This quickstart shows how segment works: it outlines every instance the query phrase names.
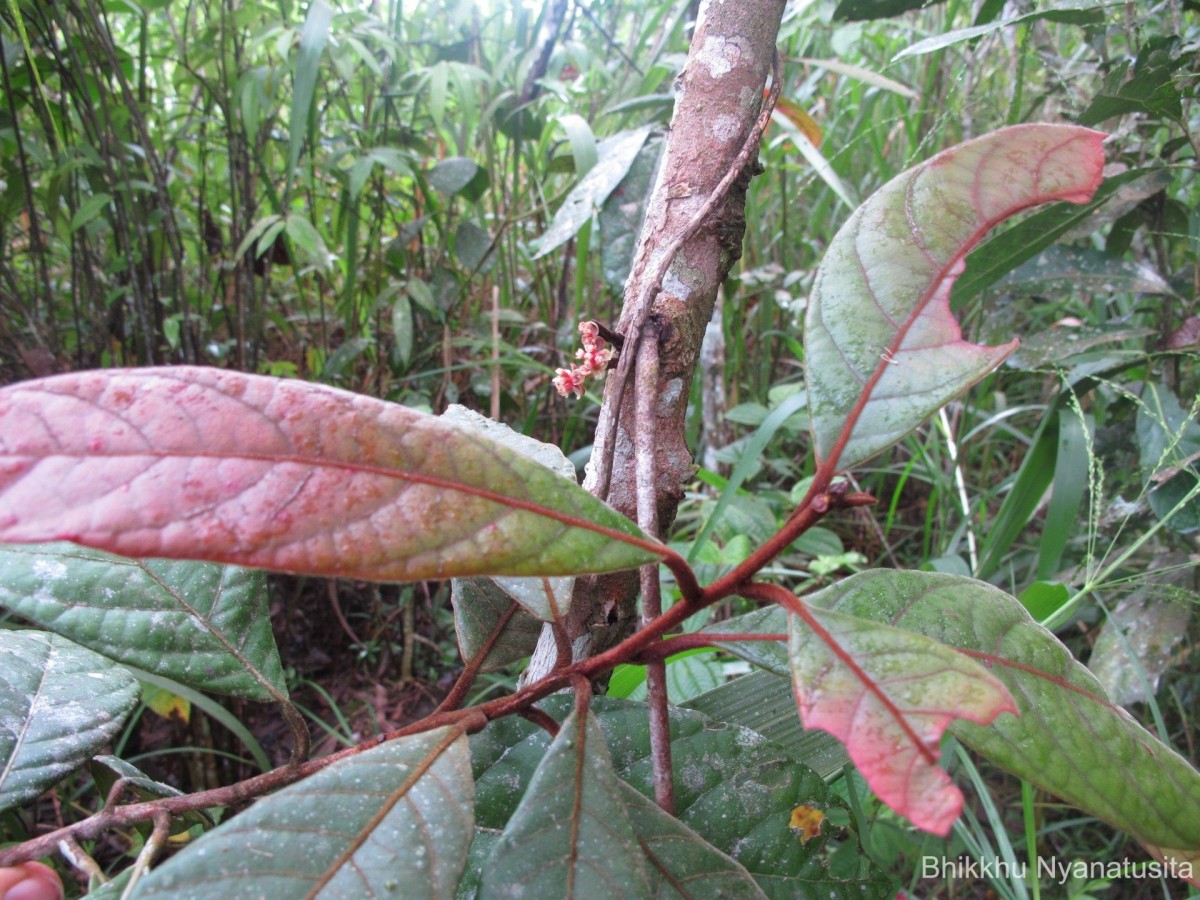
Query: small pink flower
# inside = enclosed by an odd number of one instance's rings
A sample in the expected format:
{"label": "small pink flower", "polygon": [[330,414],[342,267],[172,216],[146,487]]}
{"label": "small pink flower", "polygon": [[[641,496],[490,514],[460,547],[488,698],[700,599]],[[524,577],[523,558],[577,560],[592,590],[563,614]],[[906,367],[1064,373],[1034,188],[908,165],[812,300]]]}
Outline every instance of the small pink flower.
{"label": "small pink flower", "polygon": [[584,392],[583,384],[585,376],[576,371],[558,368],[553,383],[560,396],[566,397],[572,393],[581,398]]}
{"label": "small pink flower", "polygon": [[572,393],[579,397],[583,397],[585,380],[591,376],[605,371],[610,363],[617,355],[614,349],[606,346],[604,339],[600,337],[598,324],[593,321],[580,322],[579,329],[582,339],[583,348],[576,352],[576,358],[582,362],[569,369],[558,368],[553,382],[560,395],[565,397]]}

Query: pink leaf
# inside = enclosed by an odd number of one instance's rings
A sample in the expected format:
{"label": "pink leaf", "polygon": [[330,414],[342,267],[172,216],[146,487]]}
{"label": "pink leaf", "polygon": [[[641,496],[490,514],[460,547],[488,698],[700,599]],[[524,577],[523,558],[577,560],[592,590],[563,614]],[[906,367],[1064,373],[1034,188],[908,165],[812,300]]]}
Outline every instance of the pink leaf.
{"label": "pink leaf", "polygon": [[986,725],[1002,712],[1018,712],[1005,686],[977,662],[940,643],[912,632],[813,607],[793,599],[785,604],[789,611],[789,656],[800,713],[806,727],[823,729],[843,741],[851,759],[875,793],[889,806],[924,830],[945,836],[962,810],[963,795],[938,765],[940,737],[953,720],[961,718]]}
{"label": "pink leaf", "polygon": [[322,386],[212,369],[182,368],[85,372],[13,385],[0,390],[0,541],[35,542],[63,539],[126,555],[205,559],[294,572],[379,580],[409,580],[476,574],[561,575],[632,567],[659,558],[658,544],[644,537],[632,523],[559,475],[467,429],[392,404]]}
{"label": "pink leaf", "polygon": [[896,177],[868,199],[836,234],[816,275],[805,324],[806,365],[813,435],[818,459],[842,469],[852,467],[899,440],[957,394],[981,379],[1017,347],[1016,341],[994,348],[965,342],[949,305],[950,290],[962,271],[964,257],[994,225],[1020,211],[1053,200],[1086,203],[1100,183],[1104,157],[1100,132],[1073,126],[1034,124],[1007,128],[950,149]]}

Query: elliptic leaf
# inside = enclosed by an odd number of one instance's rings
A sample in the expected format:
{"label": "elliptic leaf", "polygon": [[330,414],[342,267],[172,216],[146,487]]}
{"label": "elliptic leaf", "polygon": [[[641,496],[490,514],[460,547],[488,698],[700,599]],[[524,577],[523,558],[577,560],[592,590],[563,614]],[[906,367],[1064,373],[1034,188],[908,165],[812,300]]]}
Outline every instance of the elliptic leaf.
{"label": "elliptic leaf", "polygon": [[441,193],[452,196],[467,187],[480,171],[479,165],[467,157],[452,157],[440,161],[428,172],[427,177],[429,184]]}
{"label": "elliptic leaf", "polygon": [[297,165],[308,129],[309,118],[312,110],[320,68],[320,60],[329,37],[333,14],[332,8],[323,0],[312,0],[299,39],[298,55],[295,61],[291,117],[289,128],[289,178]]}
{"label": "elliptic leaf", "polygon": [[718,850],[677,819],[665,812],[652,801],[626,783],[620,782],[620,791],[639,844],[647,862],[651,881],[651,897],[658,898],[767,898],[747,870],[729,856]]}
{"label": "elliptic leaf", "polygon": [[267,611],[265,575],[260,571],[203,563],[160,560],[133,560],[67,544],[27,546],[0,544],[0,605],[80,644],[119,661],[199,689],[264,701],[286,698],[286,686]]}
{"label": "elliptic leaf", "polygon": [[598,148],[599,160],[570,192],[556,213],[548,229],[534,243],[534,259],[543,256],[572,238],[592,217],[627,174],[651,130],[648,126],[632,131],[624,132],[605,140]]}
{"label": "elliptic leaf", "polygon": [[1006,688],[977,661],[921,635],[836,612],[807,607],[807,616],[789,615],[789,654],[800,713],[806,727],[824,729],[844,742],[850,758],[881,800],[922,829],[945,836],[962,810],[963,796],[948,775],[937,765],[940,737],[951,721],[960,718],[987,724],[1004,712],[1016,712],[1016,707]]}
{"label": "elliptic leaf", "polygon": [[988,665],[988,671],[1007,686],[1021,711],[1020,717],[1002,716],[987,727],[960,721],[950,727],[956,737],[1007,770],[1130,833],[1144,843],[1172,849],[1175,854],[1200,849],[1200,776],[1182,757],[1151,735],[1123,710],[1107,701],[1098,682],[1049,631],[1033,621],[1019,601],[990,585],[963,577],[919,572],[871,571],[853,576],[813,597],[814,602],[843,612],[907,628],[968,652]]}
{"label": "elliptic leaf", "polygon": [[964,42],[977,39],[1024,22],[1041,19],[1079,25],[1091,25],[1102,24],[1105,20],[1105,13],[1100,7],[1106,4],[1106,0],[1060,0],[1054,8],[1036,11],[944,32],[911,44],[893,57],[893,62],[909,57],[931,53]]}
{"label": "elliptic leaf", "polygon": [[491,672],[531,655],[538,641],[542,628],[542,622],[523,609],[511,596],[492,579],[484,578],[452,578],[451,600],[454,612],[455,626],[460,653],[465,663],[486,652],[480,671]]}
{"label": "elliptic leaf", "polygon": [[[1111,610],[1095,641],[1088,666],[1114,703],[1124,706],[1151,700],[1157,691],[1161,677],[1174,663],[1176,647],[1188,634],[1198,596],[1186,588],[1160,583],[1139,588]],[[1178,562],[1179,569],[1157,569],[1164,559],[1155,559],[1156,571],[1149,579],[1164,581],[1172,575],[1181,581],[1191,581],[1191,563],[1185,557]]]}
{"label": "elliptic leaf", "polygon": [[509,821],[484,870],[479,893],[480,898],[519,896],[573,898],[615,897],[638,898],[651,896],[650,885],[630,819],[627,815],[621,781],[614,772],[600,727],[590,712],[582,718],[575,712],[567,718],[536,770],[515,813]]}
{"label": "elliptic leaf", "polygon": [[[675,761],[675,803],[678,819],[710,844],[737,861],[758,880],[777,875],[779,891],[767,890],[771,896],[819,895],[834,898],[861,898],[865,889],[877,888],[880,874],[872,868],[861,881],[839,879],[828,870],[824,837],[802,844],[789,826],[791,811],[800,804],[823,810],[846,807],[816,771],[755,731],[684,709],[671,709],[672,754]],[[504,828],[547,750],[546,733],[523,719],[512,717],[494,722],[472,738],[472,759],[477,779],[477,820],[482,827]],[[645,704],[596,697],[591,703],[619,777],[648,797],[653,793],[648,723]],[[556,719],[566,715],[571,706],[569,698],[551,697],[540,705]],[[789,697],[794,720],[795,700]]]}
{"label": "elliptic leaf", "polygon": [[606,284],[617,291],[621,291],[629,275],[648,200],[657,170],[662,144],[660,140],[648,140],[641,148],[625,175],[603,203],[597,215],[602,276]]}
{"label": "elliptic leaf", "polygon": [[841,0],[833,14],[833,21],[875,19],[896,16],[908,11],[933,5],[943,0]]}
{"label": "elliptic leaf", "polygon": [[0,390],[0,540],[19,542],[66,540],[131,556],[203,559],[310,574],[393,581],[480,574],[559,575],[629,568],[657,559],[659,544],[643,536],[631,522],[565,479],[470,431],[399,406],[318,385],[206,368],[185,368],[83,372],[13,385]]}
{"label": "elliptic leaf", "polygon": [[302,897],[368,897],[443,898],[452,896],[463,870],[473,833],[473,791],[467,741],[461,730],[444,728],[387,743],[334,763],[319,773],[264,799],[197,841],[139,883],[133,897],[206,898],[252,897],[280,900]]}
{"label": "elliptic leaf", "polygon": [[994,348],[967,343],[950,311],[949,295],[967,252],[998,222],[1028,207],[1053,200],[1085,203],[1099,185],[1104,158],[1101,133],[1072,126],[1023,125],[1007,128],[947,150],[892,180],[861,205],[836,235],[818,271],[807,311],[805,333],[810,415],[817,458],[843,469],[856,465],[900,439],[951,398],[986,375],[1017,347],[1017,341]]}
{"label": "elliptic leaf", "polygon": [[[502,577],[488,580],[493,585],[464,589],[455,584],[452,599],[456,596],[456,625],[461,619],[471,622],[473,634],[478,636],[480,644],[488,638],[495,619],[487,611],[492,608],[496,617],[504,614],[507,606],[493,588],[520,604],[524,610],[541,621],[556,621],[566,614],[574,585],[574,577],[548,578]],[[575,466],[558,447],[516,432],[509,427],[454,403],[441,415],[444,420],[463,425],[557,473],[572,484],[576,484]],[[460,603],[468,597],[479,597],[486,594],[485,607],[476,614],[460,617]],[[464,659],[473,658],[465,653],[466,644],[460,631],[460,649],[464,649]],[[528,617],[521,614],[518,619],[524,620]],[[523,639],[517,638],[517,643],[523,645]],[[517,657],[529,655],[529,650]],[[474,643],[469,637],[466,643]]]}
{"label": "elliptic leaf", "polygon": [[[98,789],[103,797],[108,797],[110,791],[119,779],[124,779],[123,802],[129,802],[132,797],[138,802],[148,801],[169,797],[181,796],[183,792],[172,786],[152,779],[131,763],[113,756],[101,755],[92,759],[89,769]],[[215,822],[206,810],[190,810],[173,817],[174,832],[182,831],[194,825],[200,825],[207,829],[215,826]],[[150,823],[141,823],[147,833],[150,829]]]}
{"label": "elliptic leaf", "polygon": [[126,669],[57,635],[31,631],[0,631],[0,726],[0,811],[29,801],[83,763],[117,735],[138,698],[138,683]]}

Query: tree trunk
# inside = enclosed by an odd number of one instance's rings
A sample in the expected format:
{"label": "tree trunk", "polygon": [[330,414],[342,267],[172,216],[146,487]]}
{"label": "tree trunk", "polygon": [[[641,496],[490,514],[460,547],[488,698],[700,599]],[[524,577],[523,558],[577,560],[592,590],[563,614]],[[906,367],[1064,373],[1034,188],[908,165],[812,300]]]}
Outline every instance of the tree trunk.
{"label": "tree trunk", "polygon": [[[657,399],[653,419],[654,499],[660,531],[668,531],[695,467],[685,436],[686,409],[699,352],[719,287],[738,258],[745,229],[744,208],[746,186],[758,168],[756,148],[725,199],[679,250],[660,286],[654,284],[657,269],[738,158],[759,114],[785,0],[759,0],[741,3],[708,3],[702,8],[685,67],[676,84],[676,104],[663,159],[625,291],[623,311],[615,330],[626,338],[621,356],[635,356],[639,338],[658,340],[659,362],[656,384],[622,384],[616,372],[609,372],[585,487],[631,518],[637,520],[635,404],[639,393],[651,390]],[[627,634],[634,623],[639,574],[634,571],[578,579],[567,626],[576,659],[598,653]],[[524,681],[534,680],[554,664],[553,636],[545,632]],[[652,301],[647,315],[644,300]]]}

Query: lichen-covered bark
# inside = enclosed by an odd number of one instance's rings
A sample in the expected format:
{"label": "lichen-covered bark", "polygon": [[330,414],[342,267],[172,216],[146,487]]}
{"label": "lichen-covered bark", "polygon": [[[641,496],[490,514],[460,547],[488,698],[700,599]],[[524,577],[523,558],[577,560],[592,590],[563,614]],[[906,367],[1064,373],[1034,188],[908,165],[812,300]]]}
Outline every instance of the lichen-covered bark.
{"label": "lichen-covered bark", "polygon": [[[635,300],[673,239],[683,232],[738,157],[759,113],[785,0],[715,1],[704,4],[685,68],[676,83],[677,95],[670,133],[625,293],[625,305],[616,330],[628,336],[638,317]],[[657,385],[630,385],[621,398],[617,378],[608,377],[598,433],[617,416],[616,435],[606,501],[634,520],[637,508],[634,445],[636,391],[653,390],[657,397],[654,447],[657,475],[655,489],[658,519],[664,532],[670,527],[695,467],[685,436],[685,413],[702,340],[719,288],[739,255],[743,234],[745,189],[757,166],[756,155],[709,222],[681,247],[653,303],[646,331],[660,341],[660,365]],[[576,657],[592,654],[614,643],[633,623],[639,575],[633,571],[578,580],[568,628]],[[594,491],[603,486],[604,450],[598,441],[584,486]],[[554,654],[545,634],[541,665],[535,656],[529,677]]]}

